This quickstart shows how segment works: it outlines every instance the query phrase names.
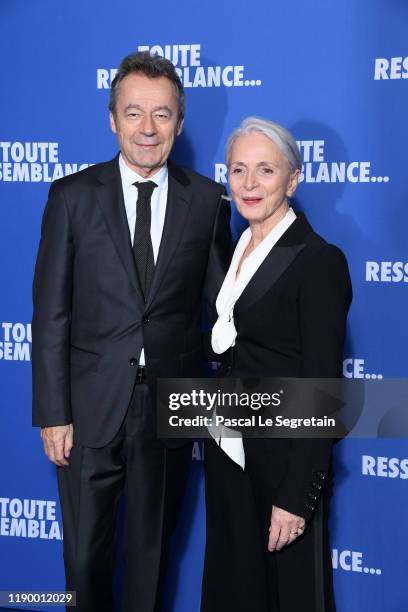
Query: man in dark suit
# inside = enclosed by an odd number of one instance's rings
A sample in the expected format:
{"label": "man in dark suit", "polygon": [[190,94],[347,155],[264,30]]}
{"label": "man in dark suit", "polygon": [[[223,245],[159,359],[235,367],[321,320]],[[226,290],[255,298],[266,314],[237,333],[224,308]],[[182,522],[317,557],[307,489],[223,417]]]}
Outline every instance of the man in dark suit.
{"label": "man in dark suit", "polygon": [[109,108],[111,128],[118,136],[120,156],[53,183],[44,214],[34,281],[33,352],[33,425],[40,426],[46,454],[57,466],[64,530],[64,559],[68,589],[77,591],[77,610],[84,612],[109,612],[114,608],[111,591],[114,562],[116,509],[122,492],[125,496],[125,562],[123,606],[126,611],[152,612],[161,609],[161,589],[169,538],[176,522],[191,459],[191,445],[181,443],[169,449],[156,435],[155,382],[158,377],[200,376],[202,359],[200,323],[202,289],[213,299],[228,266],[229,211],[222,197],[225,188],[204,177],[166,162],[176,137],[182,130],[184,111],[183,85],[170,61],[141,52],[124,58],[112,85]]}

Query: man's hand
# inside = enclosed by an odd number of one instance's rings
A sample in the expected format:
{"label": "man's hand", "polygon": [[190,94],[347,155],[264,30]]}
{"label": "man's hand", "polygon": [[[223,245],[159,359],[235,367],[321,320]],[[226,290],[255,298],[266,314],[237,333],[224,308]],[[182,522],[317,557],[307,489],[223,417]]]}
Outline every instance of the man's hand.
{"label": "man's hand", "polygon": [[299,516],[290,513],[285,510],[275,506],[272,506],[271,521],[268,545],[268,550],[271,552],[275,550],[280,550],[285,546],[293,542],[297,537],[303,533],[305,526],[305,519]]}
{"label": "man's hand", "polygon": [[50,460],[58,466],[63,467],[69,465],[68,459],[73,445],[73,424],[59,426],[47,427],[41,428],[41,437],[43,441],[45,453]]}

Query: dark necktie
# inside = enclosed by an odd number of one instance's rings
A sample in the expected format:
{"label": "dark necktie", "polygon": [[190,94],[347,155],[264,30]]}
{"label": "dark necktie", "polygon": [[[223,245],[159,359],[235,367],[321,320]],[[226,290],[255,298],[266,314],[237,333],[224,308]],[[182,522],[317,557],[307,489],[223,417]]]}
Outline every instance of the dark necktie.
{"label": "dark necktie", "polygon": [[138,190],[138,195],[136,207],[136,219],[133,246],[133,250],[137,269],[142,290],[146,301],[150,289],[155,267],[151,237],[150,233],[151,219],[151,197],[154,190],[158,185],[150,180],[143,182],[138,182],[134,183]]}

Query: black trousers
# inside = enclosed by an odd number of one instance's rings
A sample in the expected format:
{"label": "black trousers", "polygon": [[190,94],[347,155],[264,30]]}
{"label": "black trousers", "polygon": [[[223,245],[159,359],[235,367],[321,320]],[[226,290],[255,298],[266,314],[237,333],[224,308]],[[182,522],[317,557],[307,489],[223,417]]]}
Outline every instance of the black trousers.
{"label": "black trousers", "polygon": [[156,438],[155,421],[146,385],[136,385],[124,423],[111,443],[101,448],[90,448],[74,445],[71,454],[69,467],[57,469],[64,533],[64,559],[67,590],[77,591],[77,612],[113,612],[112,584],[114,571],[116,542],[115,529],[118,502],[123,492],[125,501],[124,548],[124,577],[123,612],[157,612],[162,610],[162,590],[166,560],[170,537],[175,527],[191,463],[191,444],[175,449],[167,449],[161,440]]}
{"label": "black trousers", "polygon": [[268,552],[267,547],[271,512],[274,501],[275,490],[268,485],[268,475],[253,469],[250,455],[246,456],[245,471],[229,458],[213,440],[205,440],[205,453],[207,536],[202,595],[201,612],[329,612],[335,612],[327,519],[328,513],[327,498],[323,494],[312,520],[307,525],[304,534],[293,543],[280,551]]}

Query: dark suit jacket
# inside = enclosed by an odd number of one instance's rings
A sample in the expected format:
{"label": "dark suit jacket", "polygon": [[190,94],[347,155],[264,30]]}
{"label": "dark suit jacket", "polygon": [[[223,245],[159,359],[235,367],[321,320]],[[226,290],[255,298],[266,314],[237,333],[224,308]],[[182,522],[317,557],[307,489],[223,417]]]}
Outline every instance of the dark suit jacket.
{"label": "dark suit jacket", "polygon": [[149,383],[153,392],[156,377],[201,376],[202,351],[200,325],[202,291],[205,284],[208,299],[214,299],[228,265],[229,205],[221,198],[225,188],[194,172],[169,164],[168,200],[164,228],[153,283],[145,305],[141,292],[134,261],[124,203],[118,160],[117,158],[59,180],[52,185],[43,218],[41,239],[36,266],[33,291],[33,425],[50,426],[74,423],[76,442],[99,448],[109,442],[118,430],[126,412],[134,386],[137,361],[144,346]]}
{"label": "dark suit jacket", "polygon": [[[234,308],[234,318],[238,334],[235,347],[230,350],[229,364],[222,367],[224,374],[232,376],[330,378],[341,377],[343,348],[347,313],[351,300],[351,284],[346,259],[338,248],[327,243],[313,231],[303,214],[298,214],[297,218],[273,248],[245,289]],[[274,491],[274,504],[295,514],[309,518],[315,508],[329,470],[332,441],[327,439],[245,439],[246,468],[259,479],[265,479],[265,486]]]}

